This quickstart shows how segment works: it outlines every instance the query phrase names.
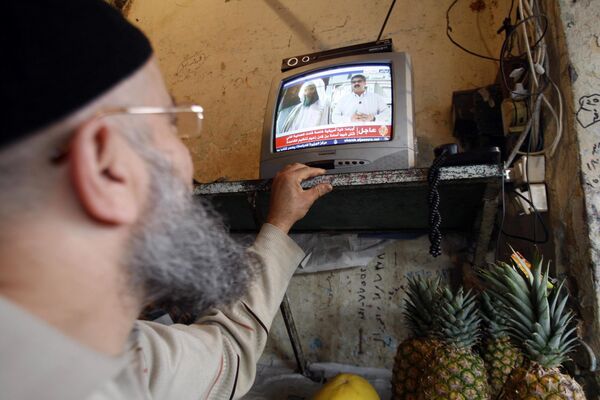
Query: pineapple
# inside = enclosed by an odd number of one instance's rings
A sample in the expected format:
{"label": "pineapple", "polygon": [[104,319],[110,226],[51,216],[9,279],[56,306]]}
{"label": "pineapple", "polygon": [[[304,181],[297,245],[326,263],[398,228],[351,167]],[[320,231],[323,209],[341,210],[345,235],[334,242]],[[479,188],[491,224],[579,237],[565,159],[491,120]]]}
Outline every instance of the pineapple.
{"label": "pineapple", "polygon": [[480,318],[475,295],[469,291],[464,295],[462,287],[454,294],[449,288],[445,288],[435,310],[434,320],[436,332],[443,344],[435,351],[434,360],[426,375],[422,380],[418,398],[428,400],[446,399],[485,400],[489,399],[489,387],[487,382],[486,371],[482,358],[472,351],[472,347],[478,342]]}
{"label": "pineapple", "polygon": [[491,394],[493,399],[497,398],[504,384],[515,367],[522,365],[523,361],[522,355],[518,348],[513,345],[507,332],[508,327],[505,313],[499,300],[490,297],[488,293],[484,292],[481,295],[481,305],[482,317],[486,324],[487,337],[484,341],[482,349],[482,355],[487,372],[487,376]]}
{"label": "pineapple", "polygon": [[397,400],[407,400],[416,398],[417,392],[423,372],[427,369],[431,362],[434,350],[439,346],[439,341],[432,337],[433,312],[439,293],[440,279],[431,280],[419,277],[412,279],[408,278],[406,306],[404,314],[409,324],[413,337],[402,342],[398,347],[393,370],[392,381],[393,398]]}
{"label": "pineapple", "polygon": [[550,285],[547,267],[546,272],[542,272],[543,262],[540,258],[530,270],[519,272],[509,265],[491,265],[489,269],[481,272],[481,276],[491,288],[493,296],[502,302],[509,316],[510,333],[514,340],[521,345],[527,361],[524,365],[515,369],[504,386],[500,399],[508,400],[525,399],[553,399],[557,400],[586,399],[583,390],[574,379],[559,370],[561,363],[568,359],[568,354],[574,347],[577,339],[574,334],[576,328],[571,326],[573,312],[564,310],[569,295],[563,292],[564,281],[556,285]]}

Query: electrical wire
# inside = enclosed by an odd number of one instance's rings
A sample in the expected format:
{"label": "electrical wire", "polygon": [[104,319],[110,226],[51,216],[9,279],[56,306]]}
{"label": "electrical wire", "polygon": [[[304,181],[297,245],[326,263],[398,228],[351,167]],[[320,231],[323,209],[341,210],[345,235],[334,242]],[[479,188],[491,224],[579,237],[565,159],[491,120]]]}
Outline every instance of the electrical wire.
{"label": "electrical wire", "polygon": [[[519,141],[518,145],[506,164],[508,168],[517,154],[529,154],[533,155],[546,154],[553,157],[563,133],[563,103],[561,91],[548,75],[549,64],[544,39],[548,31],[549,24],[547,16],[540,11],[536,0],[518,0],[517,11],[517,16],[520,20],[513,25],[510,24],[516,0],[511,0],[510,9],[498,34],[506,29],[506,37],[503,42],[499,58],[490,57],[477,53],[466,48],[454,40],[451,34],[450,13],[459,0],[454,0],[447,9],[446,16],[446,33],[450,41],[465,52],[481,58],[499,62],[500,72],[504,86],[511,94],[511,98],[517,98],[524,101],[527,107],[528,99],[531,103],[531,108],[535,110],[529,115],[527,127]],[[530,89],[525,93],[515,91],[508,83],[505,68],[507,60],[507,52],[511,55],[515,37],[518,32],[522,32],[522,40],[517,41],[519,48],[519,54],[511,56],[514,60],[526,56],[529,67],[524,76],[524,82],[530,81]],[[550,112],[554,118],[557,131],[553,142],[548,149],[544,148],[539,123],[540,109],[537,105],[541,101]],[[550,85],[555,89],[558,100],[559,111],[557,112],[544,93]],[[534,152],[523,153],[519,150],[527,134],[532,135]],[[534,33],[535,41],[531,46],[529,39],[528,25],[531,25]],[[540,27],[540,21],[543,21],[543,27]],[[522,52],[521,47],[525,48]]]}
{"label": "electrical wire", "polygon": [[[509,21],[512,16],[512,14],[514,7],[515,0],[511,0],[511,5],[508,13],[508,17]],[[508,31],[507,33],[509,33]]]}
{"label": "electrical wire", "polygon": [[[534,150],[526,153],[520,150],[520,144],[515,154],[543,155],[553,156],[563,135],[564,128],[563,126],[564,110],[562,94],[559,88],[549,75],[549,61],[547,55],[546,46],[543,40],[548,30],[548,18],[540,12],[537,0],[519,0],[517,11],[518,16],[522,18],[516,25],[503,44],[500,57],[501,59],[500,66],[503,84],[512,94],[517,94],[525,100],[540,96],[540,99],[531,100],[536,103],[541,99],[543,107],[549,110],[555,122],[556,130],[552,144],[545,148],[543,144],[543,137],[540,132],[540,110],[533,112],[529,119],[533,119],[531,130],[526,133],[533,136]],[[524,45],[525,51],[514,57],[519,58],[527,55],[527,62],[529,67],[528,76],[531,76],[530,89],[528,95],[513,91],[506,80],[505,67],[506,51],[512,40],[512,36],[519,26],[521,27],[522,39],[519,43]],[[530,20],[535,32],[538,37],[533,46],[531,46],[525,24]],[[549,100],[545,92],[550,85],[556,93],[556,100],[558,104],[558,112]],[[514,157],[511,152],[510,161],[505,164],[508,168]],[[538,22],[544,20],[543,30]],[[536,77],[539,72],[540,80]]]}
{"label": "electrical wire", "polygon": [[[531,79],[529,92],[534,93],[539,90],[540,95],[545,104],[551,107],[546,98],[544,93],[548,86],[547,82],[542,89],[537,89],[540,85],[537,75],[540,74],[540,79],[544,78],[544,73],[543,64],[546,52],[544,39],[548,26],[548,21],[546,17],[544,30],[543,33],[534,19],[531,24],[533,33],[533,37],[540,36],[532,51],[529,39],[528,25],[521,24],[522,40],[525,50],[524,54],[528,63]],[[542,146],[543,137],[540,133],[540,119],[539,114],[536,114],[533,123],[532,130],[529,137],[528,153],[531,153],[531,142],[533,139],[536,150]],[[519,0],[519,6],[516,12],[522,21],[527,17],[531,17],[535,15],[533,9],[536,5],[532,7],[527,1]]]}
{"label": "electrical wire", "polygon": [[500,245],[500,241],[501,235],[511,238],[526,241],[533,244],[542,244],[547,243],[549,239],[549,235],[548,230],[546,226],[534,205],[531,201],[524,196],[517,192],[513,193],[520,197],[530,205],[534,211],[534,215],[540,223],[544,232],[544,240],[539,240],[530,238],[516,234],[508,233],[504,230],[504,225],[506,217],[506,210],[505,199],[506,195],[505,186],[505,180],[503,176],[501,185],[502,205],[502,211],[501,220],[499,226],[499,232],[502,233],[498,235],[496,249],[496,259],[498,259],[498,252]]}
{"label": "electrical wire", "polygon": [[495,260],[499,260],[500,240],[504,231],[504,225],[506,212],[505,197],[505,176],[503,172],[501,182],[501,199],[502,211],[497,238],[496,239]]}
{"label": "electrical wire", "polygon": [[[514,194],[520,197],[528,203],[533,211],[534,217],[532,224],[533,239],[531,239],[518,235],[506,233],[503,229],[503,225],[505,216],[504,196],[504,177],[503,180],[502,197],[503,205],[503,212],[501,230],[500,228],[501,233],[508,237],[527,241],[534,244],[540,244],[547,243],[549,239],[549,235],[548,230],[539,212],[535,206],[533,200],[530,179],[530,169],[529,156],[527,156],[524,161],[525,163],[524,167],[527,180],[528,198],[522,195],[522,194],[515,190]],[[544,239],[540,241],[537,240],[537,226],[536,221],[537,219],[540,223],[544,232]],[[528,149],[527,154],[531,154],[532,137],[531,133],[528,137]]]}
{"label": "electrical wire", "polygon": [[[543,19],[545,22],[541,37],[537,40],[533,46],[529,46],[530,50],[535,50],[544,38],[548,29],[548,20],[546,16],[542,14],[538,15],[532,15],[518,22],[514,25],[512,31],[507,36],[502,45],[499,59],[502,81],[505,87],[512,95],[514,94],[524,99],[543,93],[547,86],[547,84],[537,92],[532,91],[531,93],[525,95],[525,94],[519,92],[515,92],[508,83],[505,71],[506,55],[509,44],[512,40],[512,36],[518,31],[518,27],[536,19]],[[527,54],[527,50],[511,58],[518,59]],[[534,69],[530,70],[530,74],[535,75],[536,71]]]}
{"label": "electrical wire", "polygon": [[[499,34],[504,31],[506,35],[501,47],[499,59],[477,53],[466,48],[456,41],[451,35],[453,31],[450,22],[450,13],[459,0],[454,0],[446,11],[446,33],[449,41],[465,52],[480,58],[499,62],[502,83],[509,92],[512,101],[522,100],[527,112],[527,122],[505,164],[505,168],[509,168],[517,155],[544,155],[553,156],[563,135],[563,121],[564,107],[562,94],[559,87],[549,76],[549,61],[545,41],[549,28],[549,21],[546,15],[542,13],[536,0],[518,0],[516,8],[516,23],[511,25],[512,16],[515,9],[515,0],[511,0],[510,8],[501,28],[496,32]],[[547,243],[549,239],[548,229],[533,202],[531,185],[528,181],[529,199],[518,192],[514,193],[529,204],[534,213],[533,226],[533,238],[526,237],[505,232],[504,227],[506,213],[505,196],[505,177],[502,176],[502,213],[496,247],[496,256],[498,256],[501,235],[535,244]],[[516,60],[525,59],[523,75],[513,81],[524,85],[525,92],[517,92],[509,84],[505,69],[510,58]],[[555,123],[556,133],[552,144],[546,147],[540,124],[542,108],[548,109]],[[550,86],[554,89],[558,106],[558,112],[545,93]],[[543,240],[537,240],[537,222],[538,220],[544,233]],[[525,173],[529,176],[529,160],[525,160]],[[521,147],[528,138],[527,152],[521,151]],[[516,43],[517,55],[512,54]]]}
{"label": "electrical wire", "polygon": [[[534,67],[531,47],[529,45],[528,35],[527,31],[527,27],[523,24],[516,24],[520,26],[523,33],[523,39],[526,44],[525,49],[526,47],[526,54],[531,68],[533,81],[533,86],[535,87],[539,86],[539,84],[535,72],[535,67]],[[517,10],[520,19],[523,21],[525,20],[525,14],[523,10],[523,1],[519,0],[519,6]],[[546,33],[543,33],[538,41],[538,44],[542,40]],[[537,29],[534,24],[534,30],[538,31]],[[534,13],[530,10],[527,11],[532,14]],[[546,30],[548,23],[546,18]]]}
{"label": "electrical wire", "polygon": [[[468,53],[475,56],[480,58],[498,62],[501,61],[497,58],[492,57],[483,55],[470,50],[466,48],[459,43],[453,39],[452,34],[451,36],[452,29],[450,25],[450,13],[453,7],[457,4],[458,0],[454,0],[451,4],[447,10],[446,15],[446,34],[448,38],[455,46]],[[511,13],[512,11],[512,5],[511,7]]]}
{"label": "electrical wire", "polygon": [[[557,112],[548,100],[545,95],[542,95],[542,99],[547,108],[549,109],[555,121],[556,129],[556,134],[552,144],[549,148],[549,156],[552,157],[554,154],[562,137],[563,133],[563,103],[562,94],[555,82],[548,77],[551,84],[557,93],[556,93],[558,101],[559,107],[558,114]],[[543,149],[538,151],[525,153],[525,152],[518,151],[518,154],[525,155],[542,155],[547,153],[548,151],[547,149]]]}
{"label": "electrical wire", "polygon": [[389,9],[378,36],[377,39],[378,42],[381,38],[382,34],[384,30],[393,8],[396,2],[396,0],[392,0],[392,2]]}
{"label": "electrical wire", "polygon": [[[503,174],[501,182],[501,206],[502,212],[498,231],[499,233],[496,239],[495,259],[498,260],[499,256],[500,243],[502,236],[514,239],[521,240],[534,244],[543,244],[548,242],[549,238],[548,230],[542,218],[532,202],[528,199],[517,192],[513,193],[524,199],[531,206],[534,211],[534,215],[539,221],[544,232],[544,239],[538,241],[536,237],[530,238],[516,234],[508,233],[504,230],[504,226],[506,217],[506,204],[505,200],[506,196],[506,192],[505,188],[506,182]],[[534,223],[535,225],[535,218]]]}
{"label": "electrical wire", "polygon": [[[541,225],[544,232],[544,239],[539,241],[520,237],[522,240],[526,240],[532,243],[539,244],[547,243],[549,240],[549,233],[547,228],[535,206],[529,199],[518,192],[515,191],[514,193],[528,203],[532,208],[534,212],[534,216],[537,218]],[[507,234],[503,232],[506,236],[513,237],[517,237],[517,235],[513,235]]]}

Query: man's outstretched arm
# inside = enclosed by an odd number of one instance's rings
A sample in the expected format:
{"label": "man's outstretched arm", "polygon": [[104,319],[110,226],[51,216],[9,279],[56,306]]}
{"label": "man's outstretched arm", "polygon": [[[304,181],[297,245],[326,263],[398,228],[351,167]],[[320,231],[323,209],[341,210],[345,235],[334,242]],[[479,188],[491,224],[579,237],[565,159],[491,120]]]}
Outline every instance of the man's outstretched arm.
{"label": "man's outstretched arm", "polygon": [[304,253],[286,234],[296,221],[302,218],[317,199],[331,190],[330,184],[321,184],[307,190],[301,188],[300,183],[305,179],[322,174],[324,170],[293,164],[283,169],[274,179],[269,214],[253,246],[249,249],[260,262],[262,268],[246,295],[241,300],[226,308],[212,310],[195,324],[166,326],[149,322],[139,322],[140,344],[143,354],[143,365],[144,377],[154,398],[195,399],[199,398],[222,399],[239,398],[249,390],[254,380],[257,362],[265,346],[269,329],[291,278]]}

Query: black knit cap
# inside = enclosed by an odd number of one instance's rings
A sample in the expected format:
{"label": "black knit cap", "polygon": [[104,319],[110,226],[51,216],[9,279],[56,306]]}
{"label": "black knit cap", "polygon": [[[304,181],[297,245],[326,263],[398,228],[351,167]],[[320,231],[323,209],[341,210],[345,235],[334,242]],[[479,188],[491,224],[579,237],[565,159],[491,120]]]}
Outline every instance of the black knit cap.
{"label": "black knit cap", "polygon": [[3,3],[0,13],[0,38],[2,59],[0,65],[2,108],[0,124],[0,148],[16,141],[41,128],[57,122],[101,95],[138,70],[152,55],[151,45],[145,35],[131,24],[115,9],[101,0],[18,0]]}

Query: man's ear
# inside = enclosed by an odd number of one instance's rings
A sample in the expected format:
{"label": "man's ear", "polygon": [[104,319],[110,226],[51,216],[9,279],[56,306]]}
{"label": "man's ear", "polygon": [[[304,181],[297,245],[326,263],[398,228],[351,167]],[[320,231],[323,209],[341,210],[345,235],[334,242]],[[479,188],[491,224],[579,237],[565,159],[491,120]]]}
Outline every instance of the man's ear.
{"label": "man's ear", "polygon": [[92,119],[79,127],[76,131],[69,149],[69,165],[71,178],[75,192],[85,212],[93,219],[102,223],[114,225],[123,225],[130,224],[137,220],[143,208],[148,188],[148,175],[145,164],[141,158],[131,147],[130,143],[110,125],[105,123],[102,119]]}

